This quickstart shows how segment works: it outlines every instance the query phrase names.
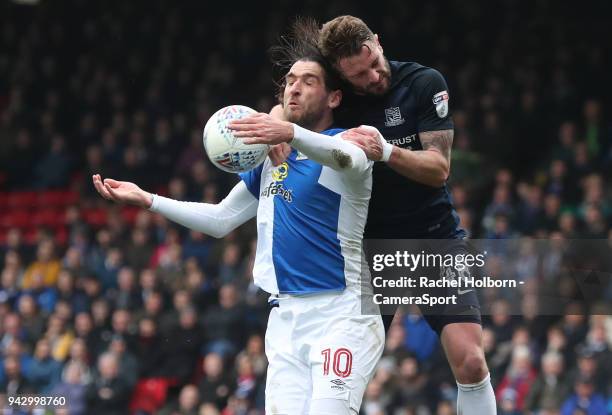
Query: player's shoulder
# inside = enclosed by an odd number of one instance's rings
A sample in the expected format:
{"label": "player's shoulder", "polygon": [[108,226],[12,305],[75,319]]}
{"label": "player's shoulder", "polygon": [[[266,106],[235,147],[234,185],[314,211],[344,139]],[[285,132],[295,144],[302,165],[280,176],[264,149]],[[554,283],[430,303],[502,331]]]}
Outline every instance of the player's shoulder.
{"label": "player's shoulder", "polygon": [[408,86],[408,84],[416,85],[417,87],[420,85],[425,86],[429,84],[444,81],[443,75],[436,69],[422,65],[416,62],[409,62],[389,61],[392,69],[394,83]]}

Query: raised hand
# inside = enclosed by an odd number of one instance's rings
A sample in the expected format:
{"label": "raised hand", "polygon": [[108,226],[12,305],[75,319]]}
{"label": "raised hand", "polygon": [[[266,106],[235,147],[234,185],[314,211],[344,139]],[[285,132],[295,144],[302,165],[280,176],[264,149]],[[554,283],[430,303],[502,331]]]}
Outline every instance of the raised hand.
{"label": "raised hand", "polygon": [[242,138],[245,144],[257,144],[261,143],[271,145],[285,143],[293,139],[294,132],[292,123],[274,118],[268,114],[262,113],[257,113],[247,117],[231,121],[228,126],[233,132],[234,136]]}
{"label": "raised hand", "polygon": [[94,186],[100,195],[106,199],[109,200],[120,203],[132,204],[147,209],[151,207],[153,198],[151,194],[143,190],[133,183],[124,181],[117,181],[113,179],[107,178],[103,180],[99,174],[94,174],[92,178]]}
{"label": "raised hand", "polygon": [[365,153],[369,160],[380,161],[382,157],[382,144],[380,133],[374,128],[366,126],[361,126],[347,130],[341,134],[341,138],[342,138],[360,147]]}

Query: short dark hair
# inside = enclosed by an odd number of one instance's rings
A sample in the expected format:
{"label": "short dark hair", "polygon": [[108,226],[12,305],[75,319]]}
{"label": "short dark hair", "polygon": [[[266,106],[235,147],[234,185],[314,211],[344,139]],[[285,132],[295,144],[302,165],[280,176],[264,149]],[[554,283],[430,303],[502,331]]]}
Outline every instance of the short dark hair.
{"label": "short dark hair", "polygon": [[341,59],[359,54],[365,42],[373,40],[375,35],[370,28],[366,25],[364,21],[356,17],[348,15],[344,15],[335,18],[323,25],[320,31],[318,46],[323,56],[335,65]]}
{"label": "short dark hair", "polygon": [[340,89],[341,85],[341,81],[329,62],[323,55],[318,47],[319,35],[319,25],[315,20],[310,18],[298,17],[291,26],[290,30],[287,34],[280,37],[279,44],[274,46],[269,49],[270,58],[276,72],[277,84],[281,98],[285,83],[285,76],[293,65],[299,61],[315,62],[319,64],[323,70],[325,88],[329,91]]}

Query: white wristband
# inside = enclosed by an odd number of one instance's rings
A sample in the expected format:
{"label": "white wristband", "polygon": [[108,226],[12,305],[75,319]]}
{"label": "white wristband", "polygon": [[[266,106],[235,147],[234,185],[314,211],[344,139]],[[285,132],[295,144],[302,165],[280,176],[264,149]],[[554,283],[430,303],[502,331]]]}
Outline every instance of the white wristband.
{"label": "white wristband", "polygon": [[380,161],[384,162],[388,162],[391,156],[392,152],[394,146],[386,141],[381,135],[380,138],[382,145],[382,156]]}

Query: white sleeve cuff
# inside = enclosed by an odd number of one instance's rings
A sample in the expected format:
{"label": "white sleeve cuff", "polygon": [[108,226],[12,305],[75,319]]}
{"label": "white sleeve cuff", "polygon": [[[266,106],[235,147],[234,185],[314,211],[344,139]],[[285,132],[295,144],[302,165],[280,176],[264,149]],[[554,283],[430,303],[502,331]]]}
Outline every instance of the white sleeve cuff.
{"label": "white sleeve cuff", "polygon": [[380,161],[384,162],[388,162],[391,156],[393,149],[393,145],[387,142],[382,135],[378,138],[380,138],[382,146],[382,156]]}

